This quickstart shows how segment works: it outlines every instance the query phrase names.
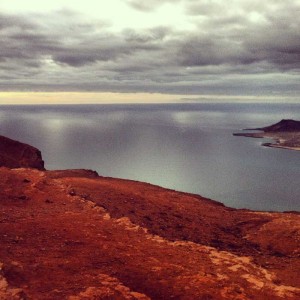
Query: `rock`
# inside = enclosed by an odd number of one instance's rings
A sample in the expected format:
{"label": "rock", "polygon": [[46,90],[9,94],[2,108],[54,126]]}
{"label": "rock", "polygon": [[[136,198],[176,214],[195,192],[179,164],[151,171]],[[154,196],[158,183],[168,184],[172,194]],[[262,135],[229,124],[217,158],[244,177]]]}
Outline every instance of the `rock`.
{"label": "rock", "polygon": [[279,122],[275,124],[266,127],[260,128],[257,129],[260,130],[261,130],[265,132],[299,132],[300,130],[300,121],[296,121],[291,119],[284,119]]}
{"label": "rock", "polygon": [[44,162],[42,159],[41,152],[37,149],[29,145],[16,141],[15,141],[3,136],[0,136],[0,167],[2,166],[10,168],[33,168],[41,170],[44,170]]}

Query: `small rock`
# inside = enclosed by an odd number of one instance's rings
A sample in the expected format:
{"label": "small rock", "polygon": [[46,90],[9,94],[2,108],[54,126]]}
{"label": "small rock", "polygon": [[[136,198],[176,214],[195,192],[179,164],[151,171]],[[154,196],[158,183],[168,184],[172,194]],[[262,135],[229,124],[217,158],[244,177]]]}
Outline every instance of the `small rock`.
{"label": "small rock", "polygon": [[75,196],[76,194],[75,190],[73,189],[72,188],[69,192],[70,197],[71,196]]}

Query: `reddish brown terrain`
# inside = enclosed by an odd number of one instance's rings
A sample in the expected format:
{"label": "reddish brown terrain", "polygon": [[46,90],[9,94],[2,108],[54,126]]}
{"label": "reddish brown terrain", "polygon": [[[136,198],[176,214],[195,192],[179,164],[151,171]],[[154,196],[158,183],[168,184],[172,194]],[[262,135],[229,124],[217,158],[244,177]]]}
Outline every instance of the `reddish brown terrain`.
{"label": "reddish brown terrain", "polygon": [[[0,299],[80,300],[87,299],[224,299],[300,299],[300,215],[296,213],[275,213],[233,209],[201,196],[178,192],[139,182],[102,177],[93,171],[83,170],[47,171],[35,168],[23,159],[21,168],[1,163],[0,172]],[[0,139],[1,151],[7,152]]]}

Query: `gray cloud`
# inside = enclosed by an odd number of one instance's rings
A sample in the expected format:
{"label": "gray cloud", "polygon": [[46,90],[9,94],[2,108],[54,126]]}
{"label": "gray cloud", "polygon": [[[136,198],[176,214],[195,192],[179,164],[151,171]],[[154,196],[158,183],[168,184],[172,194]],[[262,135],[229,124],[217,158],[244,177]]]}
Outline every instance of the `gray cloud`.
{"label": "gray cloud", "polygon": [[140,11],[148,12],[154,10],[160,6],[166,3],[173,3],[171,4],[177,3],[183,1],[181,0],[150,0],[146,1],[140,0],[126,0],[127,3],[135,9],[136,9]]}
{"label": "gray cloud", "polygon": [[[194,17],[200,29],[200,34],[196,35],[184,42],[180,52],[188,54],[183,56],[183,63],[189,65],[204,65],[213,63],[246,64],[250,64],[258,62],[268,62],[278,69],[299,69],[300,55],[299,49],[300,43],[300,21],[297,16],[300,11],[300,1],[259,1],[255,0],[251,1],[243,0],[230,2],[231,8],[228,2],[213,0],[204,0],[200,2],[191,0],[187,2],[187,12]],[[201,33],[201,29],[204,30],[205,34]],[[235,5],[237,1],[240,5]]]}
{"label": "gray cloud", "polygon": [[[264,94],[274,93],[295,94],[299,93],[300,47],[300,22],[298,16],[300,6],[298,1],[241,1],[238,11],[226,6],[224,1],[205,1],[183,0],[190,20],[196,27],[192,30],[177,30],[173,28],[159,26],[152,28],[140,30],[129,28],[119,32],[114,32],[107,23],[82,19],[80,15],[69,11],[61,11],[46,15],[14,15],[0,14],[0,90],[63,90],[176,93],[182,94],[223,93],[239,94],[260,93]],[[169,1],[147,1],[149,10]],[[132,6],[142,1],[130,1]]]}

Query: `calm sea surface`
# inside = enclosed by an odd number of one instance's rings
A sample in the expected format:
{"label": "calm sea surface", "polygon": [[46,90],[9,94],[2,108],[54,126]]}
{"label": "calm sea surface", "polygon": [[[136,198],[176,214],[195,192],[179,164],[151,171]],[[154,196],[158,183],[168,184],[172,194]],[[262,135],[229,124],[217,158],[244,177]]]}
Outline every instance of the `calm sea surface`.
{"label": "calm sea surface", "polygon": [[259,146],[266,140],[236,137],[231,134],[243,128],[267,126],[284,118],[300,119],[300,104],[166,104],[162,105],[101,105],[55,106],[0,106],[0,134],[33,145],[41,150],[48,169],[84,168],[96,170],[102,175],[143,181],[178,190],[195,193],[220,201],[231,207],[281,211],[286,210],[300,210],[300,152],[280,149],[274,149]]}

